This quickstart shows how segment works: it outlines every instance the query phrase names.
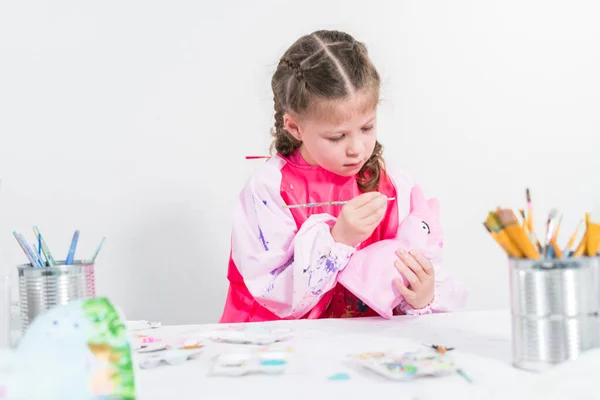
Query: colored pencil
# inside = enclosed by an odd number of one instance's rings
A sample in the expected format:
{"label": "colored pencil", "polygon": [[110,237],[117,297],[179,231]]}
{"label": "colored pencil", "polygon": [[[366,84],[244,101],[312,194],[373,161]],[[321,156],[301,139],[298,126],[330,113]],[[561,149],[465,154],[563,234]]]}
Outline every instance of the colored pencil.
{"label": "colored pencil", "polygon": [[73,261],[74,261],[74,257],[77,245],[79,236],[79,232],[77,229],[74,233],[72,240],[67,257],[65,263],[65,265],[72,265]]}
{"label": "colored pencil", "polygon": [[23,236],[17,232],[13,232],[13,235],[16,239],[19,244],[33,267],[39,267],[39,268],[43,267],[42,263],[37,257],[35,253],[31,248]]}
{"label": "colored pencil", "polygon": [[54,260],[46,243],[37,226],[36,225],[33,229],[36,236],[41,244],[41,250],[48,265],[48,266],[52,267],[55,266],[55,260]]}
{"label": "colored pencil", "polygon": [[90,263],[94,263],[104,243],[105,239],[105,237],[103,237],[93,256],[90,262]]}

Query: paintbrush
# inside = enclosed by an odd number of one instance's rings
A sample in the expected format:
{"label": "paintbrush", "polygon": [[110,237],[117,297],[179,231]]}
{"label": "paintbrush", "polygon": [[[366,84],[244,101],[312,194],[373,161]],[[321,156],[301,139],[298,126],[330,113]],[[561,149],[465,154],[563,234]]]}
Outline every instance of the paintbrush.
{"label": "paintbrush", "polygon": [[533,228],[533,220],[532,205],[530,191],[528,187],[526,190],[527,210],[527,214],[528,220],[527,218],[528,225],[528,229],[530,233],[534,231]]}
{"label": "paintbrush", "polygon": [[558,236],[562,221],[563,215],[562,213],[558,218],[558,221],[552,237],[552,242],[557,242]]}
{"label": "paintbrush", "polygon": [[577,227],[569,239],[569,240],[563,251],[563,258],[566,258],[571,256],[574,252],[572,249],[574,242],[575,244],[575,239],[577,239],[577,235],[579,234],[579,229],[581,229],[581,225],[583,225],[583,220],[580,220],[578,224],[577,223]]}
{"label": "paintbrush", "polygon": [[[295,208],[321,207],[329,206],[342,205],[346,204],[350,200],[347,200],[343,201],[320,202],[318,202],[301,204],[287,205],[283,207],[288,209]],[[395,200],[395,196],[387,199],[388,201],[392,201]]]}
{"label": "paintbrush", "polygon": [[524,209],[519,209],[519,211],[522,217],[523,221],[523,222],[522,226],[525,232],[528,236],[533,244],[537,246],[539,252],[541,252],[542,248],[540,243],[536,236],[535,232],[529,231],[529,225],[527,216]]}
{"label": "paintbrush", "polygon": [[549,258],[551,254],[549,254],[549,250],[554,250],[551,247],[552,242],[557,226],[557,221],[558,211],[554,208],[550,210],[548,215],[546,227],[545,244],[544,242],[543,254],[544,258]]}
{"label": "paintbrush", "polygon": [[558,245],[558,237],[562,221],[563,215],[561,214],[558,219],[558,221],[551,240],[551,245],[555,255],[559,259],[563,257],[563,253],[559,246]]}
{"label": "paintbrush", "polygon": [[518,248],[511,240],[507,233],[503,228],[498,218],[494,212],[490,212],[487,219],[483,224],[490,234],[509,256],[515,258],[519,258],[523,257],[523,254]]}
{"label": "paintbrush", "polygon": [[587,238],[588,232],[584,231],[582,238],[576,249],[573,253],[572,257],[579,257],[583,255],[586,249]]}
{"label": "paintbrush", "polygon": [[533,244],[523,228],[518,222],[517,217],[511,209],[499,209],[496,213],[500,221],[508,235],[518,248],[524,254],[526,258],[533,259],[539,259],[540,255],[534,244]]}
{"label": "paintbrush", "polygon": [[[429,345],[427,346],[433,348],[436,352],[443,356],[448,351],[454,350],[454,348],[441,346],[439,345]],[[470,377],[463,369],[459,368],[457,368],[456,372],[465,379],[468,383],[473,383],[473,381]]]}
{"label": "paintbrush", "polygon": [[523,220],[523,227],[527,229],[528,231],[528,223],[526,215],[524,209],[519,209],[520,214]]}

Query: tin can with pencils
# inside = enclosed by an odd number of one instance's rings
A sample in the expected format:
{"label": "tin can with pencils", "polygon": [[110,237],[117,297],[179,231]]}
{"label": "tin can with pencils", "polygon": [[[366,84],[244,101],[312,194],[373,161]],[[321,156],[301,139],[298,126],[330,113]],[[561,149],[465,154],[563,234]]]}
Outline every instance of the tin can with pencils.
{"label": "tin can with pencils", "polygon": [[580,257],[576,258],[540,260],[522,259],[510,259],[510,284],[511,296],[513,364],[518,368],[534,371],[542,371],[564,361],[577,359],[582,352],[600,346],[600,259],[596,257]]}
{"label": "tin can with pencils", "polygon": [[75,300],[95,298],[95,285],[94,262],[76,261],[69,265],[65,265],[65,261],[57,261],[54,267],[35,268],[28,264],[18,266],[19,296],[21,323],[21,332],[25,332],[31,321],[40,314],[58,305],[63,305]]}

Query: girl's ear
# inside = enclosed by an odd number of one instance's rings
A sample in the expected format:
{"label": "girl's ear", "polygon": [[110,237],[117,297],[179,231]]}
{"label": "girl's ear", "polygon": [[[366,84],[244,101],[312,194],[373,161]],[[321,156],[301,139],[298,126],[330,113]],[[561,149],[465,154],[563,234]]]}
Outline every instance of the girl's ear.
{"label": "girl's ear", "polygon": [[283,119],[283,123],[284,127],[296,140],[301,141],[302,141],[302,136],[300,132],[298,123],[297,122],[291,114],[285,113]]}

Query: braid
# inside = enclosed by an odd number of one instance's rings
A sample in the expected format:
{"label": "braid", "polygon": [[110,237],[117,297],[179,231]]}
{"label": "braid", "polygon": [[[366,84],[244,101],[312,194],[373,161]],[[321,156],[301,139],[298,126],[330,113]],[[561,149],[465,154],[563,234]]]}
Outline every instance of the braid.
{"label": "braid", "polygon": [[283,156],[287,156],[297,149],[301,146],[301,142],[297,140],[285,129],[283,120],[284,112],[276,95],[274,98],[274,108],[275,112],[274,116],[275,122],[274,129],[270,132],[275,139],[271,145],[271,151],[275,150]]}
{"label": "braid", "polygon": [[381,171],[382,167],[385,168],[384,160],[382,155],[383,151],[383,147],[377,140],[372,154],[365,164],[363,166],[357,175],[357,182],[361,192],[370,192],[378,189],[380,178],[381,180]]}
{"label": "braid", "polygon": [[294,62],[284,57],[284,58],[281,59],[280,63],[285,65],[294,72],[296,79],[300,80],[301,79],[303,78],[303,72],[304,72],[300,65],[300,64]]}

